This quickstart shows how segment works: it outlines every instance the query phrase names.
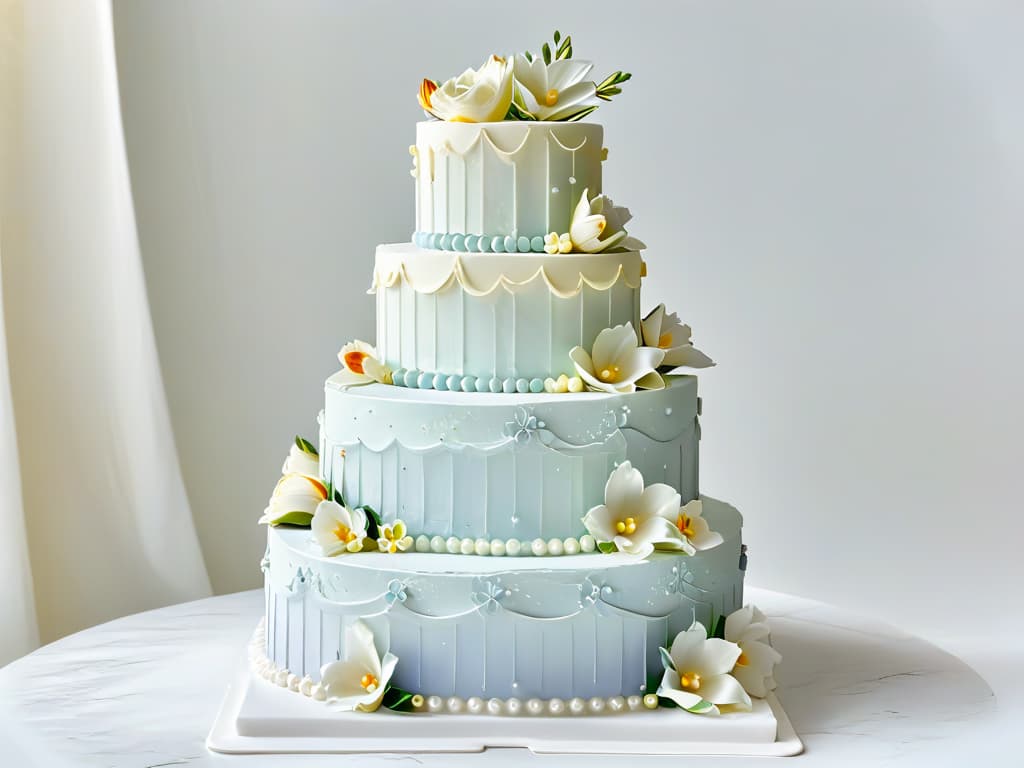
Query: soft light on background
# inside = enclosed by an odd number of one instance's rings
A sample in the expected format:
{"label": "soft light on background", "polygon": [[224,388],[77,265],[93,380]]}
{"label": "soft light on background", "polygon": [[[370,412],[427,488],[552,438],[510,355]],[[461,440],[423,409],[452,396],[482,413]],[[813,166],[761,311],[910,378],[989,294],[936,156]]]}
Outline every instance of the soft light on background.
{"label": "soft light on background", "polygon": [[346,339],[374,337],[373,298],[367,295],[375,244],[407,240],[414,225],[409,153],[419,113],[413,97],[421,77],[446,78],[493,52],[537,48],[556,27],[573,35],[576,57],[596,60],[598,77],[621,67],[635,73],[622,95],[594,115],[606,128],[605,191],[635,212],[634,232],[649,244],[645,305],[664,301],[694,327],[696,340],[720,365],[703,373],[702,490],[735,503],[745,513],[751,583],[835,602],[918,631],[1003,627],[1007,584],[1020,581],[1024,359],[1020,334],[1024,225],[1024,102],[1020,98],[1022,14],[1011,5],[907,2],[598,3],[521,1],[513,8],[480,3],[320,2],[189,2],[115,4],[115,27],[125,136],[143,263],[178,454],[212,584],[220,592],[257,587],[264,531],[256,525],[294,432],[314,437],[324,378],[338,366],[334,354]]}

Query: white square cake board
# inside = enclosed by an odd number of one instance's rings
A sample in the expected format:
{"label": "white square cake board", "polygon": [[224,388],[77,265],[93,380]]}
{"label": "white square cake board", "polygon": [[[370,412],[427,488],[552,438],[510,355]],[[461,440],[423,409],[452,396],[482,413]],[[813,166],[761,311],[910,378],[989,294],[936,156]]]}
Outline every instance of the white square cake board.
{"label": "white square cake board", "polygon": [[[662,708],[640,712],[599,715],[549,717],[395,713],[382,709],[372,714],[334,711],[330,706],[272,684],[251,671],[248,663],[242,664],[230,686],[206,742],[210,750],[227,754],[398,753],[479,752],[489,747],[524,747],[536,753],[789,756],[801,753],[803,746],[775,695],[754,702],[753,712],[711,716],[686,715],[675,709]],[[394,727],[398,719],[402,720],[401,729]]]}

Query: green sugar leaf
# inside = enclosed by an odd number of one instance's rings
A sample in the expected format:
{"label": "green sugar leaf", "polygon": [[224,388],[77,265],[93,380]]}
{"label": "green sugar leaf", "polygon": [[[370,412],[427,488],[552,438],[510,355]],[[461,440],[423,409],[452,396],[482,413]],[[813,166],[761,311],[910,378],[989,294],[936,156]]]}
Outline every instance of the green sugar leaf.
{"label": "green sugar leaf", "polygon": [[659,648],[660,655],[663,665],[665,669],[674,670],[675,666],[673,661],[667,649],[663,647]]}
{"label": "green sugar leaf", "polygon": [[389,685],[382,698],[381,703],[385,708],[401,712],[410,711],[413,709],[411,701],[414,694],[394,686]]}
{"label": "green sugar leaf", "polygon": [[314,457],[318,457],[319,455],[318,451],[314,445],[300,436],[296,435],[295,440],[295,445],[305,453]]}
{"label": "green sugar leaf", "polygon": [[598,548],[600,552],[605,553],[610,553],[616,551],[616,545],[612,542],[598,542]]}
{"label": "green sugar leaf", "polygon": [[551,50],[548,44],[545,42],[542,46],[542,56],[545,64],[550,64],[552,59]]}
{"label": "green sugar leaf", "polygon": [[310,527],[313,515],[307,512],[301,511],[289,511],[271,520],[270,525],[275,526],[284,525],[298,527]]}
{"label": "green sugar leaf", "polygon": [[704,714],[712,710],[715,707],[712,703],[706,700],[702,700],[691,707],[686,708],[687,711],[696,714]]}
{"label": "green sugar leaf", "polygon": [[554,33],[554,41],[557,46],[559,42],[561,37],[560,33],[557,29]]}

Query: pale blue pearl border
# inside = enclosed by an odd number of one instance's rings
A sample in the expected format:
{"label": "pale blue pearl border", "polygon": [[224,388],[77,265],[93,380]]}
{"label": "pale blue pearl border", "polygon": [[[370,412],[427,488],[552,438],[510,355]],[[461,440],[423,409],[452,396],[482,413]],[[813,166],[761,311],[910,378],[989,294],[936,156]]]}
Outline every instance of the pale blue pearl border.
{"label": "pale blue pearl border", "polygon": [[499,253],[544,253],[545,240],[543,235],[528,237],[524,235],[500,235],[424,232],[415,232],[412,237],[412,242],[419,248],[460,252]]}
{"label": "pale blue pearl border", "polygon": [[400,368],[392,374],[393,385],[415,389],[432,389],[438,391],[486,392],[511,394],[544,393],[544,379],[539,377],[491,377],[441,373]]}

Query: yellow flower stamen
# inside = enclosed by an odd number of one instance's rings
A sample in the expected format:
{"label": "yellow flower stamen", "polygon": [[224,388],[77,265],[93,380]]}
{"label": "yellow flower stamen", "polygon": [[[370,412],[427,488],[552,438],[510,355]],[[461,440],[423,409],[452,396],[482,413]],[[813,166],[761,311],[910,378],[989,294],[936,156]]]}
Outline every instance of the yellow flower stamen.
{"label": "yellow flower stamen", "polygon": [[343,524],[339,522],[333,532],[337,539],[340,541],[348,543],[356,539],[356,534]]}
{"label": "yellow flower stamen", "polygon": [[693,519],[688,515],[682,512],[678,515],[677,522],[677,527],[682,534],[688,538],[694,537],[695,532],[692,526],[693,524]]}
{"label": "yellow flower stamen", "polygon": [[623,520],[618,521],[615,525],[616,531],[621,534],[632,535],[637,530],[637,524],[635,518],[631,517],[628,517]]}
{"label": "yellow flower stamen", "polygon": [[598,374],[599,378],[606,382],[612,382],[617,381],[622,369],[617,365],[612,365],[602,370]]}
{"label": "yellow flower stamen", "polygon": [[365,673],[360,680],[360,686],[366,690],[366,691],[371,693],[375,691],[379,683],[378,679],[372,673]]}
{"label": "yellow flower stamen", "polygon": [[697,673],[680,673],[680,684],[683,689],[694,692],[700,689],[701,681],[701,676]]}
{"label": "yellow flower stamen", "polygon": [[[431,110],[431,97],[438,87],[436,83],[430,79],[424,78],[421,84],[418,96],[418,100],[421,107],[428,112]],[[410,147],[410,151],[413,151],[414,147]]]}
{"label": "yellow flower stamen", "polygon": [[746,666],[750,664],[749,659],[746,655],[745,652],[741,652],[735,663],[735,666]]}
{"label": "yellow flower stamen", "polygon": [[506,61],[504,57],[501,57],[495,54],[492,54],[491,59],[493,61],[502,64]]}
{"label": "yellow flower stamen", "polygon": [[545,99],[545,104],[550,107],[554,106],[558,102],[559,93],[557,89],[551,88],[547,93]]}
{"label": "yellow flower stamen", "polygon": [[354,373],[361,374],[365,373],[363,365],[364,360],[369,356],[365,353],[360,351],[352,351],[344,354],[344,362],[347,368]]}
{"label": "yellow flower stamen", "polygon": [[665,333],[660,335],[658,342],[658,347],[662,349],[669,349],[672,345],[673,337],[671,333]]}

